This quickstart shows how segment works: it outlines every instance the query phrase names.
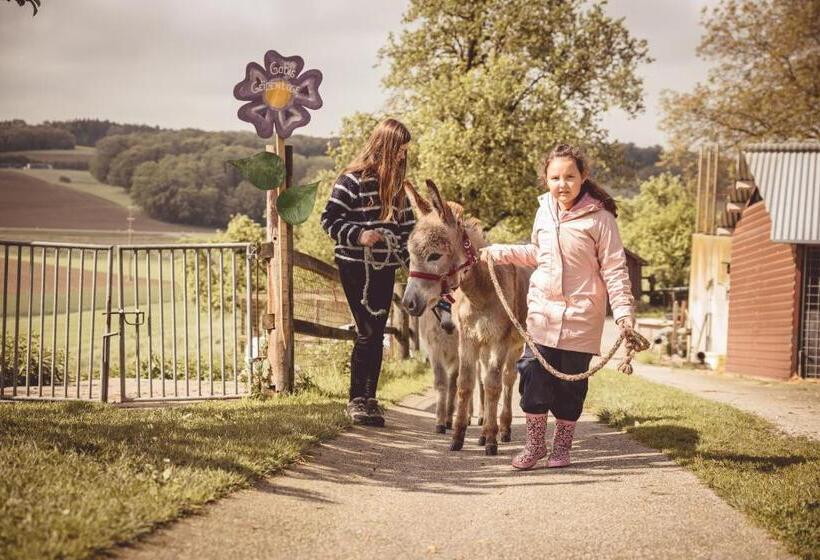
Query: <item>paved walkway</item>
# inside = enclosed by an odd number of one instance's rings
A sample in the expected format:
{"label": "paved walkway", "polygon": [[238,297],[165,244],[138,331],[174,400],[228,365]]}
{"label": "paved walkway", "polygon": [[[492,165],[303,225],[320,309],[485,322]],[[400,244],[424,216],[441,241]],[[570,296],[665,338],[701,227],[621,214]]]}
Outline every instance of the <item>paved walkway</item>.
{"label": "paved walkway", "polygon": [[780,381],[767,381],[717,374],[711,371],[657,366],[635,363],[634,368],[635,374],[655,382],[678,388],[712,400],[722,402],[766,418],[786,433],[820,440],[820,382],[800,380],[786,382]]}
{"label": "paved walkway", "polygon": [[150,536],[146,541],[118,551],[121,558],[143,559],[304,558],[490,558],[494,560],[550,557],[610,559],[615,558],[789,558],[783,547],[716,496],[690,473],[656,452],[586,416],[579,421],[572,468],[513,472],[508,461],[522,444],[523,420],[519,410],[514,421],[513,443],[501,445],[498,457],[486,457],[475,443],[479,428],[470,426],[464,451],[448,452],[449,437],[433,434],[433,394],[411,397],[387,412],[387,429],[355,428],[314,449],[313,459],[207,507],[202,514],[186,518]]}

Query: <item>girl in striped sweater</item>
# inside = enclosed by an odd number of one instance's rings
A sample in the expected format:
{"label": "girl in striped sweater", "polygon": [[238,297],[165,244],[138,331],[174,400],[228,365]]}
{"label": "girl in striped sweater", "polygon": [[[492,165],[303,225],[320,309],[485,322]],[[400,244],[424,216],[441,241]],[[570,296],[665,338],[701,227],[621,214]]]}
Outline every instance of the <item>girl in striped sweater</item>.
{"label": "girl in striped sweater", "polygon": [[351,376],[348,413],[354,423],[379,426],[384,426],[383,411],[375,397],[382,361],[384,331],[393,291],[396,269],[408,261],[407,240],[416,220],[403,189],[406,167],[406,153],[411,137],[406,127],[395,119],[386,119],[375,128],[364,148],[344,170],[336,182],[321,217],[322,226],[335,242],[335,260],[339,269],[342,283],[356,326],[357,333],[350,361]]}

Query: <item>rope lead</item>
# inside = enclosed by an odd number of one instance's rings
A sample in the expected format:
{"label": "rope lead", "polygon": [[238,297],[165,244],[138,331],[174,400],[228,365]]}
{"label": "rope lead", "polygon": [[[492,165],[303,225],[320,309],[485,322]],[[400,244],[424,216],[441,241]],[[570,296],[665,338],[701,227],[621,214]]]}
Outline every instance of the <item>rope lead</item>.
{"label": "rope lead", "polygon": [[374,230],[381,234],[387,247],[387,252],[384,261],[377,261],[373,255],[372,247],[365,245],[364,250],[365,284],[364,286],[361,303],[370,314],[375,317],[381,316],[387,314],[390,306],[382,310],[375,310],[371,309],[368,299],[368,295],[370,283],[370,266],[375,271],[379,271],[385,268],[391,262],[391,255],[396,257],[396,260],[405,272],[407,268],[401,259],[400,254],[400,238],[393,232],[384,228],[377,228]]}
{"label": "rope lead", "polygon": [[586,372],[572,375],[566,374],[556,369],[547,362],[538,350],[532,337],[520,324],[512,312],[503,294],[497,278],[492,259],[488,259],[488,267],[491,279],[498,297],[509,318],[532,352],[544,369],[557,378],[567,381],[580,381],[588,378],[601,369],[609,362],[622,343],[626,342],[627,353],[618,366],[617,370],[630,376],[633,372],[631,361],[636,353],[648,349],[650,345],[647,339],[633,329],[622,331],[616,342],[606,355],[596,364]]}

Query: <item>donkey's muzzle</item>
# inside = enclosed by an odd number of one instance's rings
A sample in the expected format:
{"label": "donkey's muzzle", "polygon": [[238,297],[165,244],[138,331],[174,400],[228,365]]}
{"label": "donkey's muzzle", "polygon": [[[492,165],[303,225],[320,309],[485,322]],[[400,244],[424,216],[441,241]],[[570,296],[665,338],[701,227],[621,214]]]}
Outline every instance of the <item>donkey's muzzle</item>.
{"label": "donkey's muzzle", "polygon": [[416,297],[412,297],[407,291],[402,299],[402,304],[410,315],[418,317],[424,312],[425,306],[422,302],[418,301]]}

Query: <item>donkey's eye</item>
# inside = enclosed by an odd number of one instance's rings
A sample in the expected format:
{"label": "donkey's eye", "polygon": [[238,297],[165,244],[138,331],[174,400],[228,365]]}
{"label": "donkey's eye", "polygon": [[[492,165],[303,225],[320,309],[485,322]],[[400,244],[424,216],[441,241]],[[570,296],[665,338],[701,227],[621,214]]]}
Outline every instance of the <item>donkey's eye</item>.
{"label": "donkey's eye", "polygon": [[438,260],[441,258],[441,254],[435,253],[431,253],[427,258],[427,262],[433,262]]}

